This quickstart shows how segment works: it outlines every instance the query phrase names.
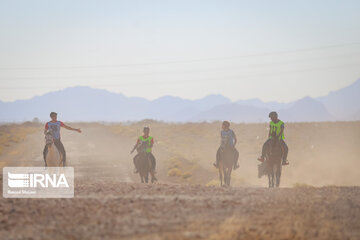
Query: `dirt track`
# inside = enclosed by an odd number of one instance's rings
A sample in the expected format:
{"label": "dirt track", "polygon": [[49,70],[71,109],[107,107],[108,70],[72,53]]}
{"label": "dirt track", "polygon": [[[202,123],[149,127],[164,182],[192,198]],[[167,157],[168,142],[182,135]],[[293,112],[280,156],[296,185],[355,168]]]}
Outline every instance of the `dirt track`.
{"label": "dirt track", "polygon": [[228,189],[213,187],[168,184],[146,185],[135,183],[123,183],[107,180],[90,182],[76,182],[76,199],[0,199],[0,235],[2,239],[316,239],[360,239],[360,187],[297,188],[289,189],[237,188]]}
{"label": "dirt track", "polygon": [[[68,155],[68,164],[75,167],[75,199],[8,199],[0,198],[0,239],[360,239],[360,187],[324,187],[320,188],[306,187],[271,189],[257,187],[247,188],[234,187],[229,189],[199,185],[173,184],[163,176],[160,183],[153,185],[136,184],[139,178],[132,173],[131,157],[129,153],[135,139],[128,139],[113,135],[102,127],[85,127],[83,134],[63,131],[63,139]],[[39,166],[43,164],[41,156],[42,145],[40,132],[29,136],[24,142],[6,150],[0,157],[0,165],[5,166]],[[159,175],[164,170],[159,166]],[[160,155],[166,156],[166,153],[156,152]]]}

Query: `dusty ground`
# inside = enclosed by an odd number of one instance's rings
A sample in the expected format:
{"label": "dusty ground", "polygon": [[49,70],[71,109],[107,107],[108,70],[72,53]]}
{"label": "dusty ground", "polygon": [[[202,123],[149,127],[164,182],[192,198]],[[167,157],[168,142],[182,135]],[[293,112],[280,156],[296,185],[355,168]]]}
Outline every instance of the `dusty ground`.
{"label": "dusty ground", "polygon": [[[234,129],[245,138],[249,140],[240,139],[239,149],[242,156],[240,170],[234,173],[232,188],[206,187],[209,182],[216,184],[216,171],[211,167],[213,151],[216,151],[218,131],[217,124],[208,124],[169,125],[157,123],[152,126],[156,140],[154,152],[158,159],[158,171],[159,183],[151,185],[138,184],[138,176],[133,174],[130,151],[139,132],[140,124],[131,126],[119,125],[104,126],[97,124],[71,124],[75,127],[82,125],[83,134],[62,130],[62,138],[68,154],[68,165],[75,167],[75,199],[8,199],[0,198],[0,239],[360,239],[360,186],[359,179],[357,158],[359,151],[360,123],[343,124],[339,127],[335,123],[311,124],[295,124],[290,127],[289,145],[293,146],[291,155],[292,165],[284,170],[282,185],[292,188],[266,189],[266,179],[256,179],[256,162],[253,158],[257,155],[266,125],[235,125]],[[43,135],[40,130],[30,135],[23,141],[6,147],[0,155],[0,166],[42,166]],[[319,186],[326,187],[309,187],[304,184]],[[325,172],[323,162],[327,161]],[[179,148],[192,150],[178,151]],[[174,142],[172,136],[178,136]],[[341,187],[326,185],[343,185]]]}
{"label": "dusty ground", "polygon": [[[289,147],[289,157],[290,165],[283,168],[281,187],[287,187],[302,184],[317,186],[339,185],[348,186],[360,186],[360,176],[359,172],[360,166],[360,122],[324,122],[322,123],[285,123],[285,130],[286,141]],[[113,132],[119,136],[126,136],[131,139],[135,139],[141,132],[142,126],[147,125],[151,127],[151,133],[155,139],[154,152],[162,163],[158,165],[180,170],[178,176],[167,180],[174,181],[176,177],[179,182],[184,182],[200,184],[217,183],[217,173],[212,165],[219,143],[219,138],[221,127],[221,122],[209,123],[199,123],[171,124],[147,121],[130,125],[116,124],[110,126]],[[266,186],[266,180],[257,178],[256,172],[258,161],[255,161],[260,154],[262,145],[267,137],[268,131],[268,124],[232,124],[231,127],[237,135],[238,141],[236,146],[239,152],[240,168],[232,174],[232,186]],[[190,173],[193,177],[182,179]],[[193,168],[188,166],[193,163]]]}
{"label": "dusty ground", "polygon": [[0,199],[0,235],[2,239],[328,239],[360,239],[360,187],[294,188],[288,189],[240,188],[227,189],[216,187],[212,187],[169,184],[144,185],[137,183],[125,183],[102,180],[90,182],[77,182],[75,199]]}

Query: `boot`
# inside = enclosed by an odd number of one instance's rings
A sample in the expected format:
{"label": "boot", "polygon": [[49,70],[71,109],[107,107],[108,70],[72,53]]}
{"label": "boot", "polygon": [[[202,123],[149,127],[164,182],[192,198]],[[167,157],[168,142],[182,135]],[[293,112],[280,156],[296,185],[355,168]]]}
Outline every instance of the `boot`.
{"label": "boot", "polygon": [[239,168],[239,164],[237,163],[235,164],[233,169],[235,170]]}
{"label": "boot", "polygon": [[283,165],[289,165],[289,161],[285,159],[283,159],[282,164]]}

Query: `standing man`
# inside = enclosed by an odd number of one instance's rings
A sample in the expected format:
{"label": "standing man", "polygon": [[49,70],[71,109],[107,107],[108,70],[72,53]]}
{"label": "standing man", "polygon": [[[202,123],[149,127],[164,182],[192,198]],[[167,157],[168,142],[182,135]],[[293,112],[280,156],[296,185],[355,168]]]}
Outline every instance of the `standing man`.
{"label": "standing man", "polygon": [[262,156],[257,159],[262,162],[264,161],[264,157],[267,151],[271,151],[271,148],[270,139],[274,136],[279,139],[281,148],[283,153],[282,158],[282,165],[289,165],[289,163],[287,159],[288,151],[288,147],[284,140],[285,139],[284,135],[284,131],[285,125],[284,127],[284,122],[279,119],[278,118],[278,114],[275,112],[270,112],[269,114],[269,118],[271,119],[269,132],[268,139],[264,144],[262,148]]}
{"label": "standing man", "polygon": [[[81,132],[80,128],[76,129],[68,126],[66,125],[62,122],[57,120],[57,113],[53,112],[50,113],[51,121],[47,122],[45,126],[44,134],[50,133],[53,139],[54,144],[62,155],[63,157],[64,165],[65,167],[66,159],[66,154],[65,149],[61,141],[60,136],[60,128],[63,127],[66,129],[74,131],[81,133]],[[46,157],[48,150],[48,145],[46,144],[44,149],[43,151],[43,155],[45,163],[46,165]]]}

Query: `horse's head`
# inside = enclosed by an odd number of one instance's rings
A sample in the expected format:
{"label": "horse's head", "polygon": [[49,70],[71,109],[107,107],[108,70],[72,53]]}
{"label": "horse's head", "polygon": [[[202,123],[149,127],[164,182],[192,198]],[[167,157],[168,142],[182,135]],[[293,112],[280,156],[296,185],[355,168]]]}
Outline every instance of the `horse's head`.
{"label": "horse's head", "polygon": [[276,138],[276,134],[277,136],[276,132],[272,132],[270,136],[273,138]]}
{"label": "horse's head", "polygon": [[278,143],[279,145],[279,140],[281,140],[277,137],[275,132],[274,131],[271,135],[270,142],[271,146],[273,147],[277,145]]}
{"label": "horse's head", "polygon": [[47,146],[48,144],[48,147],[51,147],[53,145],[54,139],[52,133],[49,131],[48,130],[45,134],[45,142]]}
{"label": "horse's head", "polygon": [[145,142],[143,142],[136,148],[138,149],[136,149],[138,153],[145,153],[148,146],[149,145]]}

